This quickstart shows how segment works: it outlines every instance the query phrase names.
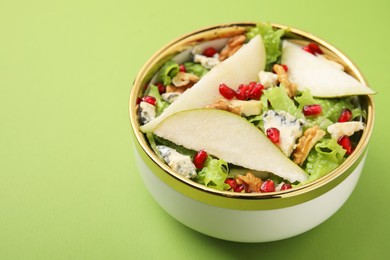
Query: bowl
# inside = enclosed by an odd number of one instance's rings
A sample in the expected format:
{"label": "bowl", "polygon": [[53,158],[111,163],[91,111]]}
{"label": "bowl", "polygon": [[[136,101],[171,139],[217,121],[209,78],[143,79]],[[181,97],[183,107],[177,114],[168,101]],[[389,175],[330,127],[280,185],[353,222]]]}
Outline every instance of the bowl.
{"label": "bowl", "polygon": [[[345,203],[357,184],[365,162],[369,140],[372,132],[374,121],[374,103],[372,95],[365,95],[359,96],[359,104],[366,109],[367,113],[365,122],[366,126],[354,151],[339,167],[317,180],[293,189],[283,191],[267,193],[237,193],[215,190],[194,182],[176,173],[161,160],[151,149],[145,136],[139,129],[139,123],[137,115],[137,101],[145,86],[153,77],[164,62],[173,57],[180,59],[187,59],[189,48],[207,41],[211,41],[217,45],[227,37],[243,33],[249,27],[256,26],[255,22],[218,25],[200,29],[175,39],[160,49],[146,62],[137,75],[131,90],[129,108],[135,155],[140,174],[146,187],[157,202],[164,210],[177,220],[192,229],[207,235],[224,240],[243,242],[269,242],[289,238],[303,233],[317,226],[329,218]],[[284,37],[302,46],[310,42],[315,42],[329,55],[344,65],[345,71],[363,84],[367,84],[362,74],[350,59],[339,50],[325,41],[311,34],[298,29],[278,24],[271,24],[275,28],[289,29]]]}

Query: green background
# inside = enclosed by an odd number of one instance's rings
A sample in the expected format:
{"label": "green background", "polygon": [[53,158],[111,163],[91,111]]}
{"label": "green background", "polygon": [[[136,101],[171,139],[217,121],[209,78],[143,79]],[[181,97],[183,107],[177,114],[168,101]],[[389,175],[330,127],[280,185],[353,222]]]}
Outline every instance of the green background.
{"label": "green background", "polygon": [[[387,152],[389,147],[388,118],[390,73],[388,69],[390,5],[388,1],[249,1],[117,1],[18,1],[0,1],[0,259],[241,259],[245,258],[316,259],[384,259],[389,256],[390,226],[389,161]],[[214,239],[193,231],[177,222],[158,207],[144,187],[134,162],[127,106],[131,85],[137,73],[145,61],[164,44],[185,33],[210,25],[243,21],[267,21],[289,25],[311,32],[339,48],[353,60],[361,70],[372,88],[378,91],[376,98],[376,122],[363,175],[350,199],[334,216],[313,230],[293,238],[277,242],[257,244],[241,244]],[[240,220],[225,228],[240,229]]]}

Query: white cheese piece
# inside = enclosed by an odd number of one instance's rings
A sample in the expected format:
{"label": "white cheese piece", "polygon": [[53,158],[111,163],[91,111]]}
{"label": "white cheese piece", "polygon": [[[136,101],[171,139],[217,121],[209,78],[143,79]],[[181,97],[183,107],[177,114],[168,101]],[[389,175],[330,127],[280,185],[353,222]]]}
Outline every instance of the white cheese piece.
{"label": "white cheese piece", "polygon": [[280,133],[280,140],[277,144],[284,154],[288,157],[290,156],[296,145],[296,140],[303,134],[302,128],[303,124],[302,120],[299,120],[285,111],[281,111],[277,112],[272,110],[267,110],[263,115],[264,129],[266,130],[269,128],[277,128]]}
{"label": "white cheese piece", "polygon": [[246,101],[242,100],[233,100],[229,102],[232,107],[240,107],[241,115],[245,116],[249,116],[258,115],[261,113],[261,102],[257,100],[250,100]]}
{"label": "white cheese piece", "polygon": [[259,73],[259,78],[260,82],[264,87],[266,89],[277,85],[277,82],[278,78],[277,74],[271,72],[261,71]]}
{"label": "white cheese piece", "polygon": [[158,145],[157,148],[161,154],[161,155],[166,163],[176,172],[182,175],[186,178],[193,178],[197,176],[196,169],[196,168],[191,159],[189,156],[183,155],[177,152],[176,150],[166,146],[160,145]]}
{"label": "white cheese piece", "polygon": [[171,104],[172,103],[178,99],[180,95],[180,93],[178,92],[171,92],[167,93],[164,93],[161,95],[164,100]]}
{"label": "white cheese piece", "polygon": [[208,69],[210,69],[214,67],[220,63],[219,59],[218,58],[218,54],[217,54],[212,57],[208,57],[203,55],[197,54],[195,54],[193,60],[194,62],[199,63],[204,67]]}
{"label": "white cheese piece", "polygon": [[329,133],[330,133],[332,138],[338,140],[340,137],[345,135],[350,136],[354,134],[356,132],[364,129],[365,126],[363,122],[356,121],[353,121],[349,122],[343,122],[339,123],[339,122],[333,124],[327,127],[328,134]]}
{"label": "white cheese piece", "polygon": [[141,124],[145,124],[149,122],[155,118],[156,116],[156,110],[154,105],[153,107],[153,105],[143,101],[141,101],[139,105],[138,112],[138,114]]}

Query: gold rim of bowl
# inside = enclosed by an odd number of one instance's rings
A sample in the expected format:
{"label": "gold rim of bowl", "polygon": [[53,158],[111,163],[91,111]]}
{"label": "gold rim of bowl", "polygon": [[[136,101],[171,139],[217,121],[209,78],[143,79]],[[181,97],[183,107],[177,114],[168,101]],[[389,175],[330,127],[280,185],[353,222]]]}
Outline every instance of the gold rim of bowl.
{"label": "gold rim of bowl", "polygon": [[[149,146],[144,134],[139,129],[136,107],[137,99],[140,95],[143,88],[165,61],[184,50],[201,42],[218,38],[223,38],[242,33],[249,27],[257,26],[252,22],[240,23],[225,24],[208,27],[189,33],[174,40],[167,44],[159,50],[146,62],[137,75],[131,90],[129,105],[130,118],[134,142],[137,151],[143,161],[159,179],[178,192],[195,200],[217,207],[241,210],[262,210],[283,208],[295,205],[314,199],[332,189],[348,177],[357,167],[367,152],[368,142],[371,135],[374,123],[374,104],[372,95],[360,96],[360,101],[367,110],[366,127],[355,150],[339,167],[320,179],[298,187],[285,191],[266,193],[238,193],[216,190],[197,183],[180,175],[173,171],[162,161],[157,156]],[[298,29],[272,23],[273,28],[289,29],[284,38],[303,45],[308,42],[315,42],[320,45],[326,54],[331,56],[343,64],[347,72],[364,84],[368,86],[362,74],[354,63],[338,49],[318,37]]]}

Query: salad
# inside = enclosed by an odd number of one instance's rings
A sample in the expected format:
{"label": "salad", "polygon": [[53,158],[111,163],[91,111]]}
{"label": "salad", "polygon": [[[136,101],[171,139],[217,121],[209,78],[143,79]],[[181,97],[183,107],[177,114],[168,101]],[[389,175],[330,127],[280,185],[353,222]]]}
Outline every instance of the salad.
{"label": "salad", "polygon": [[[328,56],[320,46],[313,42],[298,46],[284,38],[288,29],[278,29],[267,23],[260,23],[256,26],[249,27],[244,33],[218,40],[218,44],[212,43],[191,48],[186,60],[172,59],[164,63],[137,99],[137,109],[141,132],[145,134],[150,146],[159,158],[163,161],[175,172],[198,183],[214,189],[241,193],[262,192],[270,192],[286,190],[318,179],[335,169],[353,152],[365,127],[366,112],[359,104],[358,95],[371,94],[367,92],[357,93],[347,92],[324,98],[320,91],[306,83],[301,84],[301,67],[295,63],[297,59],[294,55],[284,56],[289,50],[308,59],[314,59],[315,68],[318,59],[326,68],[332,67],[340,77],[347,75],[342,64]],[[194,102],[199,102],[195,107],[205,110],[224,110],[235,116],[245,119],[247,124],[260,130],[258,134],[264,136],[269,144],[278,148],[282,155],[298,167],[304,175],[302,179],[290,178],[268,169],[266,170],[252,169],[239,164],[240,160],[233,163],[205,149],[196,150],[182,143],[175,143],[175,138],[170,138],[155,131],[156,127],[147,127],[165,116],[166,111],[173,110],[174,104],[185,95],[190,96],[189,92],[204,88],[204,102],[199,101],[199,96],[193,95]],[[224,81],[224,77],[218,78],[212,85],[200,86],[208,76],[220,68],[249,44],[261,38],[261,46],[264,50],[264,61],[254,80],[240,82],[233,85]],[[218,92],[218,98],[209,101],[208,89]],[[179,111],[186,110],[177,105]],[[163,119],[157,125],[167,121]]]}

